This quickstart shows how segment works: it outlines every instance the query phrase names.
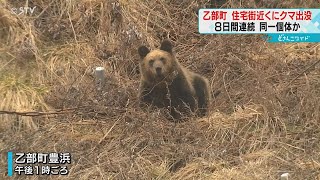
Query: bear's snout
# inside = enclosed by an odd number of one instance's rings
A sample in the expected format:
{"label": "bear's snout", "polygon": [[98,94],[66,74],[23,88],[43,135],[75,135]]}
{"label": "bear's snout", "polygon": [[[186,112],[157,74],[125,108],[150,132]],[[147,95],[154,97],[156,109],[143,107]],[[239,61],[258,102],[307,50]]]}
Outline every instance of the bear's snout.
{"label": "bear's snout", "polygon": [[159,77],[162,73],[162,68],[160,67],[156,67],[156,72]]}

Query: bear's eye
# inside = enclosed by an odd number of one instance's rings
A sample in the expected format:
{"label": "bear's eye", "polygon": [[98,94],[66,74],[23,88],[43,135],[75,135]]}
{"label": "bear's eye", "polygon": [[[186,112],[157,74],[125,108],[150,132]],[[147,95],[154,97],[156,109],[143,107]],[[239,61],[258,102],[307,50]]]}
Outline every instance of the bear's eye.
{"label": "bear's eye", "polygon": [[163,62],[161,63],[165,63],[165,61],[166,59],[162,57],[159,59]]}
{"label": "bear's eye", "polygon": [[150,60],[149,63],[150,66],[152,66],[154,62],[154,60]]}

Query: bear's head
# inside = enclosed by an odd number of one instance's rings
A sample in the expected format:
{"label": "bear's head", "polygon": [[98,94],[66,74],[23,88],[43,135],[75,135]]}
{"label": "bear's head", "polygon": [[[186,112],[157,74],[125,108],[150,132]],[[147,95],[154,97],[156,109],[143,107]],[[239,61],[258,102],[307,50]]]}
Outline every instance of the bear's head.
{"label": "bear's head", "polygon": [[140,61],[140,67],[142,75],[144,78],[149,80],[153,82],[157,82],[163,80],[163,79],[172,77],[172,73],[174,72],[177,65],[174,55],[172,51],[173,47],[170,41],[168,40],[164,40],[161,44],[160,49],[156,49],[151,51],[145,46],[141,46],[138,48],[138,52],[140,56],[141,60]]}

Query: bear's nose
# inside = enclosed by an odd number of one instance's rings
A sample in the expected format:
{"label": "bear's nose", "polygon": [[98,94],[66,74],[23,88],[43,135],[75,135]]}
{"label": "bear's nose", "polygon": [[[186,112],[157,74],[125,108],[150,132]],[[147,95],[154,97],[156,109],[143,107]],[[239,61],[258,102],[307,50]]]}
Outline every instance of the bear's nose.
{"label": "bear's nose", "polygon": [[161,67],[157,67],[156,69],[156,73],[159,75],[161,75],[162,68]]}

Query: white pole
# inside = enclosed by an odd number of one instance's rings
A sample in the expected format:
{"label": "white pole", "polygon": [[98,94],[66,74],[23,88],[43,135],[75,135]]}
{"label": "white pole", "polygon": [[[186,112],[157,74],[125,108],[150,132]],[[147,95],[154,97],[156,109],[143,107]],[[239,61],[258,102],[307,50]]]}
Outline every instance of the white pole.
{"label": "white pole", "polygon": [[290,173],[283,173],[281,176],[281,180],[288,180],[289,174]]}
{"label": "white pole", "polygon": [[104,87],[105,83],[105,71],[104,67],[96,67],[95,72],[95,77],[96,81],[97,89],[100,90]]}

